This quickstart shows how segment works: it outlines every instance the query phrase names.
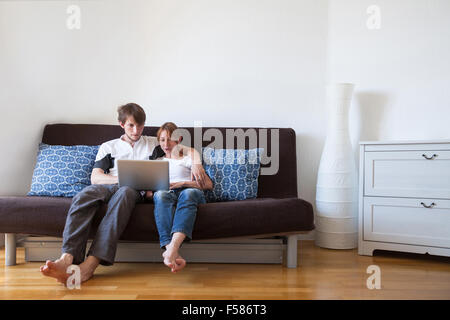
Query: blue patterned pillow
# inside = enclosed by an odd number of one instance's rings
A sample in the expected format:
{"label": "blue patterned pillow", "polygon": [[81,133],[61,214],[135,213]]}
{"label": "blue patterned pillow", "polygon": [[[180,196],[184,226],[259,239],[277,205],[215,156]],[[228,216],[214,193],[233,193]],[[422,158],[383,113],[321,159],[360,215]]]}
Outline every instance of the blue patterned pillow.
{"label": "blue patterned pillow", "polygon": [[246,150],[240,149],[221,149],[203,148],[203,165],[207,174],[211,179],[214,186],[213,190],[206,190],[205,195],[208,202],[222,201],[241,200],[256,198],[258,187],[258,181],[260,166],[260,159],[263,148]]}
{"label": "blue patterned pillow", "polygon": [[30,191],[27,196],[44,196],[67,197],[73,197],[85,187],[91,184],[90,177],[98,150],[100,146],[90,146],[82,145],[72,146],[50,145],[40,143]]}

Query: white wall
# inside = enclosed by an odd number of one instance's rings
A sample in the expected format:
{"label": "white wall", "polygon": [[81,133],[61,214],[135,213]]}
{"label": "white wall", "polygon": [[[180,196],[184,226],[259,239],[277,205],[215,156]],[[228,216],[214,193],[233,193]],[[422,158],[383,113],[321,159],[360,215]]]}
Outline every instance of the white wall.
{"label": "white wall", "polygon": [[[359,140],[450,139],[450,19],[450,1],[446,0],[382,0],[329,0],[329,38],[327,78],[329,82],[352,82],[356,84],[354,101],[350,116],[352,141],[355,145]],[[371,14],[367,14],[367,8],[372,5],[378,5],[381,14],[380,29],[376,30],[369,29],[366,23]]]}
{"label": "white wall", "polygon": [[9,2],[0,1],[0,104],[4,121],[1,127],[0,149],[8,151],[0,160],[0,195],[23,195],[29,190],[37,148],[44,124],[58,122],[81,123],[116,123],[116,106],[132,100],[142,105],[148,114],[147,125],[159,125],[168,119],[182,126],[193,126],[195,120],[202,120],[204,126],[246,126],[291,127],[297,131],[300,196],[310,201],[314,199],[316,169],[325,135],[322,128],[325,109],[323,103],[323,86],[325,82],[327,15],[327,1],[287,0],[137,0],[131,1],[118,0],[114,1],[71,1],[81,7],[81,30],[67,30],[66,25],[68,3],[63,1]]}

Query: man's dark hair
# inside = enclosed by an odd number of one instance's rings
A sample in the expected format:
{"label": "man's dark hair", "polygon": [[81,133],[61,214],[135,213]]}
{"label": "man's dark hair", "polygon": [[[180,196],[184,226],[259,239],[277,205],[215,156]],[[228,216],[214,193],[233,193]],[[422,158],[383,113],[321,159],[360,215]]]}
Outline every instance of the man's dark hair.
{"label": "man's dark hair", "polygon": [[133,117],[137,124],[141,125],[145,123],[146,117],[145,111],[144,111],[142,107],[135,103],[129,103],[118,107],[118,121],[123,124],[125,123],[128,117],[133,116]]}

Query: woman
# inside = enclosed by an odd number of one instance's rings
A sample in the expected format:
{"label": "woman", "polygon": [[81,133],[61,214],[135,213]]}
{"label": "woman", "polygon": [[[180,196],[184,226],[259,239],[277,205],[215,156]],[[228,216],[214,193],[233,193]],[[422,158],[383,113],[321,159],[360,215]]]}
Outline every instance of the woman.
{"label": "woman", "polygon": [[[179,255],[178,251],[183,241],[187,238],[188,240],[192,239],[192,232],[196,216],[198,205],[206,202],[204,194],[201,187],[196,181],[191,181],[191,172],[192,160],[190,156],[183,156],[180,144],[182,137],[176,138],[173,134],[177,127],[173,122],[167,122],[162,125],[157,132],[157,136],[159,143],[166,155],[162,158],[157,159],[169,161],[170,191],[156,191],[153,196],[155,207],[154,211],[155,219],[159,234],[161,248],[165,249],[163,255],[165,264],[175,273],[179,271],[185,267],[186,261]],[[204,189],[212,189],[214,185],[208,176]]]}

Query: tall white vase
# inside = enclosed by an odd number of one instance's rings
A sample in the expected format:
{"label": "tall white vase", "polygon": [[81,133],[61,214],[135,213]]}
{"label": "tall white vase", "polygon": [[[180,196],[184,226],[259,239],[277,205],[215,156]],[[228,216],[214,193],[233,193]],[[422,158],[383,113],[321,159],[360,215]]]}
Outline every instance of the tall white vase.
{"label": "tall white vase", "polygon": [[354,84],[335,84],[327,86],[327,102],[330,118],[329,116],[328,132],[319,167],[316,194],[316,214],[315,221],[316,227],[315,240],[316,246],[333,249],[347,249],[356,248],[358,243],[357,204],[357,183],[356,164],[354,158],[349,134],[348,115],[354,88]]}

